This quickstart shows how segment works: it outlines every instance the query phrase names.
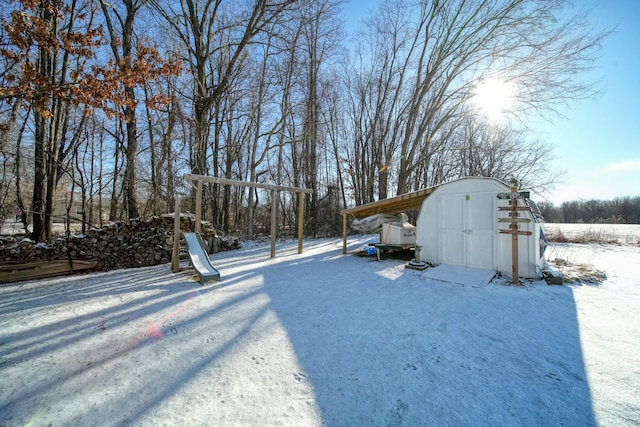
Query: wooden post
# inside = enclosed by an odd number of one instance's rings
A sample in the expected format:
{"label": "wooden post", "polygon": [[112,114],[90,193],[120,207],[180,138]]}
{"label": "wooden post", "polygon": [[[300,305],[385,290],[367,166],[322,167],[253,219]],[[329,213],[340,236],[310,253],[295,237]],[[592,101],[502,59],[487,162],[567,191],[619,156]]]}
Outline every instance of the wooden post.
{"label": "wooden post", "polygon": [[198,179],[197,183],[196,196],[196,204],[195,221],[194,232],[201,232],[202,205],[202,181]]}
{"label": "wooden post", "polygon": [[512,232],[512,279],[513,284],[519,283],[519,267],[518,244],[518,223],[516,222],[518,217],[518,210],[517,187],[511,185],[511,200],[510,198],[511,209],[510,216],[513,221],[510,225],[510,229]]}
{"label": "wooden post", "polygon": [[275,251],[276,243],[277,219],[277,212],[276,207],[278,191],[272,188],[271,193],[271,258],[275,258],[276,254],[276,249]]}
{"label": "wooden post", "polygon": [[174,217],[174,236],[172,258],[171,265],[171,269],[173,273],[179,272],[179,245],[181,233],[180,208],[181,200],[178,196],[175,198]]}
{"label": "wooden post", "polygon": [[298,192],[299,199],[298,204],[299,202],[298,217],[298,254],[302,254],[303,250],[303,240],[304,218],[304,205],[305,197],[303,192]]}
{"label": "wooden post", "polygon": [[343,233],[342,231],[343,239],[343,254],[346,254],[347,252],[347,215],[345,214],[343,214]]}
{"label": "wooden post", "polygon": [[509,201],[509,206],[500,206],[498,211],[508,211],[510,218],[498,218],[498,223],[509,223],[509,229],[499,229],[499,234],[511,234],[512,250],[512,283],[519,284],[519,256],[518,251],[519,247],[518,240],[518,235],[523,235],[527,236],[532,235],[532,231],[522,230],[519,229],[519,224],[532,222],[529,218],[523,218],[519,217],[519,211],[527,211],[531,209],[525,203],[523,207],[518,205],[518,198],[524,199],[529,198],[529,192],[518,192],[516,186],[510,186],[510,193],[498,193],[498,199]]}

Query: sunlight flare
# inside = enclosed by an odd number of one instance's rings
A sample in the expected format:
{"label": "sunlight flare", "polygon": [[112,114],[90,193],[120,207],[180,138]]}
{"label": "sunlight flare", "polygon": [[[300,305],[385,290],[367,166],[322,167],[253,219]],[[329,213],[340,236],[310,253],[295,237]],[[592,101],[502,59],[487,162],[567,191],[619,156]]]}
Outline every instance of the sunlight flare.
{"label": "sunlight flare", "polygon": [[475,86],[474,97],[475,104],[483,116],[493,122],[499,122],[504,119],[504,115],[512,106],[514,102],[514,88],[512,83],[508,82],[492,77],[481,81]]}

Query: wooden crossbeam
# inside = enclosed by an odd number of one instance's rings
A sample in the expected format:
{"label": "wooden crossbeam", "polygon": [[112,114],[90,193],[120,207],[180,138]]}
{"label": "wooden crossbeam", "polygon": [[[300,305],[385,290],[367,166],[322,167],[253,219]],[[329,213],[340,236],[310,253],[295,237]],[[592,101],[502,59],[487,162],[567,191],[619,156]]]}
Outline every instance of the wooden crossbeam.
{"label": "wooden crossbeam", "polygon": [[260,183],[236,180],[205,175],[189,174],[184,174],[184,179],[191,181],[197,181],[229,185],[233,185],[260,188],[271,190],[283,191],[300,192],[308,194],[313,193],[313,190],[299,187],[294,187],[265,183]]}

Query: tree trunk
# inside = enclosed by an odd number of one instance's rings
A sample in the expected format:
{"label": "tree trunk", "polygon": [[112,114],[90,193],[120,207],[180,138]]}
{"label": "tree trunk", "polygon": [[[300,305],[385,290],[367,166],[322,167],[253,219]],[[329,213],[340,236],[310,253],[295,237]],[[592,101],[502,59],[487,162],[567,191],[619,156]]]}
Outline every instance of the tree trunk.
{"label": "tree trunk", "polygon": [[34,111],[35,119],[34,152],[34,179],[31,210],[33,225],[31,234],[31,238],[37,242],[46,240],[45,227],[46,218],[44,210],[45,206],[46,182],[46,172],[47,166],[46,153],[46,120],[38,113]]}
{"label": "tree trunk", "polygon": [[[127,144],[125,150],[126,160],[123,184],[125,188],[125,195],[127,203],[128,215],[128,219],[138,218],[139,214],[137,204],[136,165],[137,161],[137,133],[135,119],[135,111],[131,108],[127,107],[125,113],[127,118],[126,129],[126,136]],[[133,88],[130,92],[133,94]]]}
{"label": "tree trunk", "polygon": [[18,135],[16,142],[15,176],[16,178],[16,198],[18,206],[20,210],[20,219],[23,225],[25,232],[28,230],[29,220],[28,210],[22,196],[21,182],[22,180],[22,168],[21,164],[22,150],[22,141],[25,129],[26,128],[30,111],[28,111],[25,118]]}
{"label": "tree trunk", "polygon": [[[47,192],[47,180],[49,144],[47,132],[49,119],[48,121],[41,112],[34,110],[35,121],[34,125],[35,129],[34,140],[34,177],[32,203],[31,212],[32,210],[33,228],[31,235],[32,239],[38,242],[46,241],[46,226],[49,216],[45,211],[46,198]],[[38,61],[37,66],[40,76],[48,80],[53,80],[52,54],[44,45],[38,49]],[[51,32],[54,32],[55,23],[54,18],[48,8],[43,5],[41,11],[43,21],[49,23]]]}
{"label": "tree trunk", "polygon": [[[124,81],[124,89],[126,97],[134,104],[123,105],[123,111],[125,122],[125,144],[124,148],[125,160],[125,169],[122,183],[128,219],[139,218],[137,192],[136,169],[138,148],[136,118],[136,100],[134,88],[130,83]],[[112,22],[110,13],[105,2],[100,2],[111,40],[111,49],[115,59],[122,72],[133,60],[133,41],[135,16],[142,2],[135,0],[123,0],[125,11],[124,19],[119,15],[117,10],[113,7],[113,12],[117,17],[122,27],[121,42],[117,41],[118,37]],[[120,44],[122,52],[117,51]]]}
{"label": "tree trunk", "polygon": [[[109,221],[113,222],[118,220],[118,202],[119,198],[117,188],[118,190],[118,178],[120,171],[120,164],[119,166],[121,152],[120,145],[116,143],[114,155],[114,164],[113,177],[111,185],[111,194],[109,214]],[[117,136],[117,129],[116,134]]]}

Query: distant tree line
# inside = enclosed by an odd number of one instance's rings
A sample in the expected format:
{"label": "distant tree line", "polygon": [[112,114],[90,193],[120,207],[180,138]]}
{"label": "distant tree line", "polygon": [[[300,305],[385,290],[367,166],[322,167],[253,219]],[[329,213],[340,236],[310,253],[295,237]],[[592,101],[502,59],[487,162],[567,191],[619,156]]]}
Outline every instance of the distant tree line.
{"label": "distant tree line", "polygon": [[552,203],[548,202],[540,202],[538,205],[544,217],[546,222],[555,223],[592,223],[596,224],[601,223],[624,224],[640,224],[640,196],[631,197],[626,197],[614,198],[613,200],[600,200],[594,199],[586,200],[582,199],[574,201],[563,202],[560,206],[556,206]]}

